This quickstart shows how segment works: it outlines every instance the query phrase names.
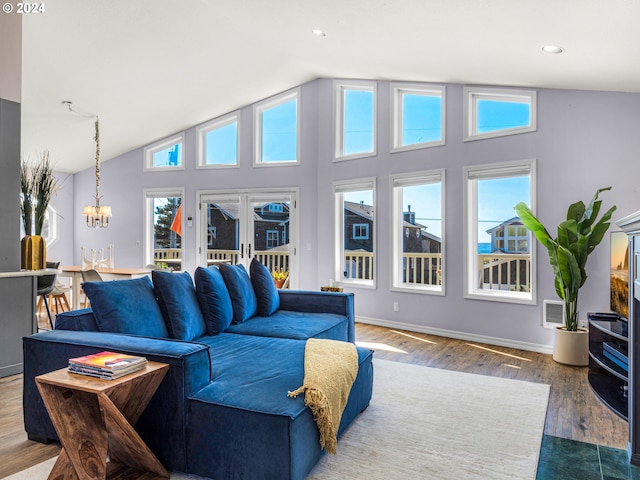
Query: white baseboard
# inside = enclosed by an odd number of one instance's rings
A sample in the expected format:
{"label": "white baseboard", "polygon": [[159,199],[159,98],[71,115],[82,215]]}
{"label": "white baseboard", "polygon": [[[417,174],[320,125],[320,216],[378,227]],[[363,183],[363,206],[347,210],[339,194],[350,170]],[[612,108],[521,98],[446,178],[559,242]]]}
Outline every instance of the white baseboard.
{"label": "white baseboard", "polygon": [[430,327],[385,320],[370,317],[356,316],[355,321],[362,323],[408,331],[464,340],[487,344],[512,348],[546,354],[553,354],[553,345],[549,345],[537,344],[481,335]]}

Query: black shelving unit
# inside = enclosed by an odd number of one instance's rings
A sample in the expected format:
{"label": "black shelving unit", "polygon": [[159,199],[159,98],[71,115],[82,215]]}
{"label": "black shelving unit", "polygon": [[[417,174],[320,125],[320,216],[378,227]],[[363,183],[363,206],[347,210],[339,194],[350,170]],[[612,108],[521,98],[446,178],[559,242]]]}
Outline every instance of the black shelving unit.
{"label": "black shelving unit", "polygon": [[588,381],[594,392],[600,399],[605,404],[622,418],[628,421],[628,390],[629,380],[628,365],[626,368],[619,364],[625,361],[614,362],[606,356],[603,347],[605,343],[614,344],[622,351],[628,350],[628,323],[614,316],[598,314],[589,314],[589,366]]}

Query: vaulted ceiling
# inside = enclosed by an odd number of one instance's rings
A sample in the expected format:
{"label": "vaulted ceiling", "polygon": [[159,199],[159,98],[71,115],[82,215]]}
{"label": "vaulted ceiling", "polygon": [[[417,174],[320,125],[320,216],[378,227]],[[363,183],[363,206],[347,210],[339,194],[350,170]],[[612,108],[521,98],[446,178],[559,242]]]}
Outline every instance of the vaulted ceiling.
{"label": "vaulted ceiling", "polygon": [[[100,116],[102,156],[105,160],[318,77],[353,78],[551,88],[640,92],[640,1],[633,0],[180,0],[54,0],[45,3],[46,12],[23,16],[23,51],[22,132],[23,154],[27,159],[48,148],[58,171],[75,172],[91,166],[94,162],[93,117]],[[565,52],[555,55],[542,52],[543,45],[560,45]],[[73,101],[73,113],[61,102]],[[321,29],[326,36],[314,35],[312,29]]]}

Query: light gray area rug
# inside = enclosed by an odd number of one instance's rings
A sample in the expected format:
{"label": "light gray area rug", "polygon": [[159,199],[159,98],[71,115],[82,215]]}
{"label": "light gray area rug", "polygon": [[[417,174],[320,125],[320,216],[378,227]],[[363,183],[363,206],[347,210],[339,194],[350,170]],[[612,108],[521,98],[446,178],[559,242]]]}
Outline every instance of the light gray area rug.
{"label": "light gray area rug", "polygon": [[[325,455],[308,476],[307,480],[362,479],[366,480],[427,479],[503,480],[535,479],[549,395],[549,385],[429,368],[375,359],[374,364],[374,392],[371,405],[350,427],[339,440],[337,455]],[[7,478],[11,480],[33,480],[46,479],[55,458]],[[184,480],[201,478],[175,472],[171,480]]]}

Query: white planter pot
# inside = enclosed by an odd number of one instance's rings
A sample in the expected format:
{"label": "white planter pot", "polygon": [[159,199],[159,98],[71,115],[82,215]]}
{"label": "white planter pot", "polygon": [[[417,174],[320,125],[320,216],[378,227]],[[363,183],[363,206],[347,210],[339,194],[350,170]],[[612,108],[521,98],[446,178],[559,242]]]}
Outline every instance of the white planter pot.
{"label": "white planter pot", "polygon": [[587,366],[589,362],[589,356],[588,352],[589,340],[588,330],[581,328],[576,331],[568,331],[563,327],[556,328],[556,341],[553,356],[553,360],[562,364],[574,366]]}

